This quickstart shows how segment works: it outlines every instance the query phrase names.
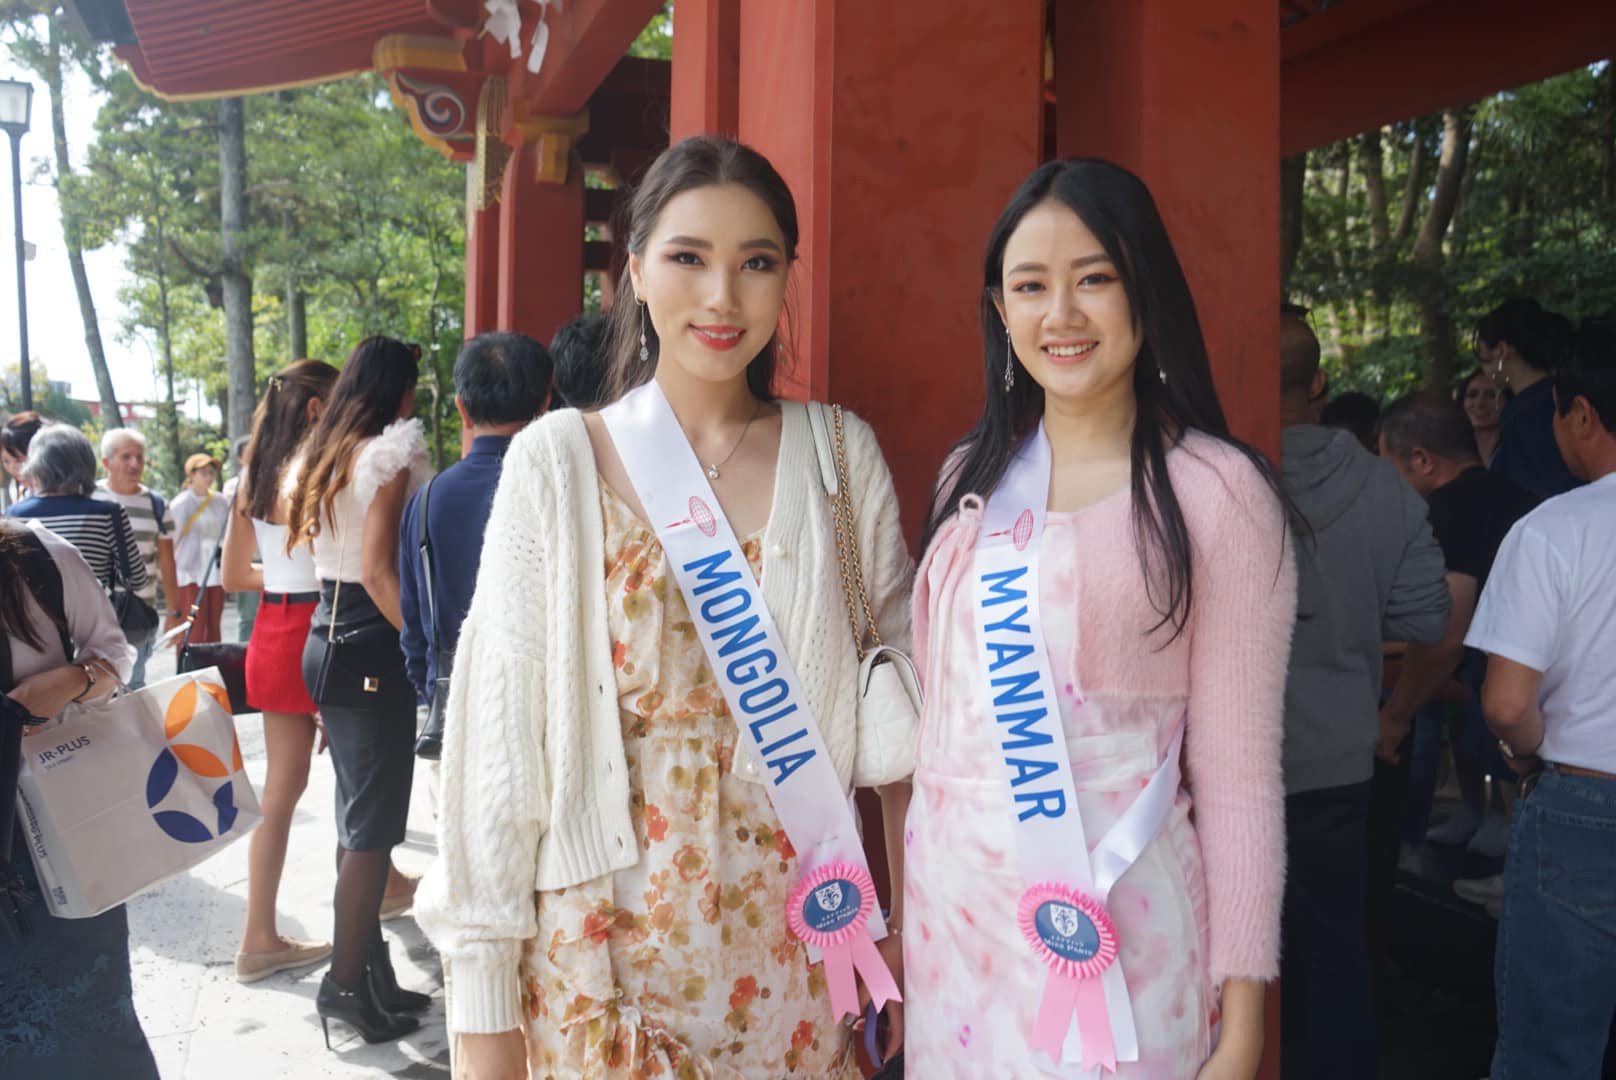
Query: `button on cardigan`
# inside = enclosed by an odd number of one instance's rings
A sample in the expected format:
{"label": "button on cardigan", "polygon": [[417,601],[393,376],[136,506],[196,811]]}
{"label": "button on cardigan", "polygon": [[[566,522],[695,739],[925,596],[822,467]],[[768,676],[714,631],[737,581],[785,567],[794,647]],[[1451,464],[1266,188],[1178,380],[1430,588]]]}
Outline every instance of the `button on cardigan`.
{"label": "button on cardigan", "polygon": [[[536,933],[535,891],[565,888],[638,862],[607,622],[600,482],[582,416],[564,409],[543,418],[514,438],[492,507],[475,594],[462,630],[450,692],[439,799],[440,855],[426,875],[416,907],[418,922],[447,960],[453,978],[448,1027],[454,1032],[495,1033],[523,1026],[517,974],[522,944]],[[789,553],[766,562],[761,585],[843,786],[875,786],[906,778],[912,770],[912,746],[887,732],[861,731],[856,718],[857,658],[845,612],[832,523],[804,405],[782,402],[782,434],[765,550]],[[882,639],[906,651],[909,642],[908,603],[912,566],[902,534],[891,478],[870,427],[848,414],[846,442],[860,549]],[[734,771],[752,782],[764,781],[754,748],[740,741]],[[889,747],[883,760],[860,745]]]}

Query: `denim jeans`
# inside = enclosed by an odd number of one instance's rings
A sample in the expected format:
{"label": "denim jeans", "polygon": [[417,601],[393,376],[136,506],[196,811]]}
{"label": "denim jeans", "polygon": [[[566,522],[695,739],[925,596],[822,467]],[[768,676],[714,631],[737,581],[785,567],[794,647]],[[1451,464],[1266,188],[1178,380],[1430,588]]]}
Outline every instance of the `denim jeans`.
{"label": "denim jeans", "polygon": [[1616,1007],[1616,780],[1579,777],[1551,771],[1543,775],[1527,797],[1517,804],[1510,837],[1495,960],[1498,1036],[1491,1071],[1492,1080],[1599,1077]]}
{"label": "denim jeans", "polygon": [[146,680],[146,671],[147,663],[152,653],[156,637],[148,637],[144,643],[136,646],[137,653],[131,677],[128,683],[128,688],[132,690],[144,688]]}

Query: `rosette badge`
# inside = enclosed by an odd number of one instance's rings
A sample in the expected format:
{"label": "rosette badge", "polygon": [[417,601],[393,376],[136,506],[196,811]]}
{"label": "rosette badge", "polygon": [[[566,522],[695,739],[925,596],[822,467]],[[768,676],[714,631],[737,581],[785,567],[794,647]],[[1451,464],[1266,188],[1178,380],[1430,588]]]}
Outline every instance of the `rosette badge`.
{"label": "rosette badge", "polygon": [[901,1001],[895,983],[865,929],[874,906],[875,888],[867,870],[850,862],[835,861],[821,865],[803,875],[788,904],[788,927],[799,940],[822,951],[833,1012],[838,1016],[858,1013],[858,996],[854,974],[855,968],[871,991],[872,1002],[878,1010],[888,1000]]}
{"label": "rosette badge", "polygon": [[1032,1046],[1045,1049],[1055,1061],[1060,1061],[1062,1045],[1073,1015],[1077,1018],[1081,1034],[1084,1067],[1116,1068],[1116,1057],[1111,1026],[1100,978],[1118,957],[1118,938],[1115,926],[1101,902],[1062,883],[1048,882],[1028,888],[1018,906],[1018,923],[1025,939],[1050,970],[1035,1025]]}

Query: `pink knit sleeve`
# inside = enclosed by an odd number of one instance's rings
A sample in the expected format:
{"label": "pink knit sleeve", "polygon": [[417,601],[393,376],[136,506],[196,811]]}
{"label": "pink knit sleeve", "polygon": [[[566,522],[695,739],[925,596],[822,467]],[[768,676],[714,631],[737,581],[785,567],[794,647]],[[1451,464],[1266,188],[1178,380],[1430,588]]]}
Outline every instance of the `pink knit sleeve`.
{"label": "pink knit sleeve", "polygon": [[1277,977],[1280,921],[1285,865],[1284,804],[1281,750],[1284,689],[1296,602],[1296,580],[1292,549],[1280,503],[1255,466],[1236,451],[1216,444],[1191,451],[1201,458],[1192,468],[1212,473],[1187,484],[1174,477],[1193,542],[1193,603],[1187,632],[1190,651],[1186,746],[1188,781],[1207,879],[1210,922],[1210,976],[1215,986],[1232,976],[1267,980]]}

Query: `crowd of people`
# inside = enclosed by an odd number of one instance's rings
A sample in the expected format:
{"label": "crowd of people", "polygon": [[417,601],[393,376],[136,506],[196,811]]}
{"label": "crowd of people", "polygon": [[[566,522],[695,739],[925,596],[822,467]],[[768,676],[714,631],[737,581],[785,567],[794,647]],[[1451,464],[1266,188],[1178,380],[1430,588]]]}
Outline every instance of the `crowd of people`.
{"label": "crowd of people", "polygon": [[[217,635],[225,591],[255,597],[247,659],[247,704],[261,712],[267,761],[236,975],[245,983],[326,961],[315,1010],[375,1043],[409,1035],[430,997],[398,985],[380,922],[410,906],[452,975],[446,1013],[461,1076],[860,1076],[856,1031],[887,1076],[1085,1075],[1099,1064],[1133,1077],[1251,1078],[1263,1053],[1263,984],[1283,974],[1286,1075],[1372,1077],[1378,1057],[1371,983],[1400,843],[1412,833],[1501,855],[1496,1077],[1597,1075],[1616,1002],[1607,967],[1566,992],[1565,974],[1616,950],[1608,897],[1616,894],[1616,705],[1607,678],[1616,632],[1616,329],[1594,322],[1578,330],[1527,300],[1504,303],[1477,327],[1478,371],[1452,392],[1326,402],[1319,344],[1301,307],[1281,310],[1282,469],[1228,431],[1189,287],[1149,191],[1121,167],[1083,159],[1040,166],[1010,198],[988,238],[980,300],[983,411],[939,466],[915,564],[876,434],[854,414],[781,400],[774,392],[798,228],[792,193],[766,158],[733,141],[699,136],[664,151],[632,194],[619,299],[607,316],[580,316],[546,346],[514,332],[472,337],[454,363],[464,456],[434,477],[414,405],[420,347],[371,336],[338,368],[302,359],[270,378],[232,491],[214,494],[220,463],[193,455],[184,488],[167,503],[141,484],[144,442],[115,428],[96,453],[75,428],[14,417],[3,442],[17,497],[0,534],[0,616],[10,637],[9,701],[34,718],[140,679],[139,623],[194,617],[193,633]],[[56,1043],[51,1075],[155,1075],[129,1001],[126,932],[117,908],[86,946],[46,933],[0,954],[0,970],[99,971],[114,1037]],[[323,732],[336,782],[337,873],[329,944],[279,934],[275,902],[293,814]],[[417,782],[432,787],[439,855],[418,888],[390,865]],[[1444,745],[1451,746],[1464,808],[1426,832]],[[848,799],[856,787],[877,792],[881,827],[862,843]],[[884,842],[890,894],[878,899],[866,854]],[[20,850],[10,862],[19,889],[32,884]],[[36,1051],[0,1044],[0,1065]]]}

